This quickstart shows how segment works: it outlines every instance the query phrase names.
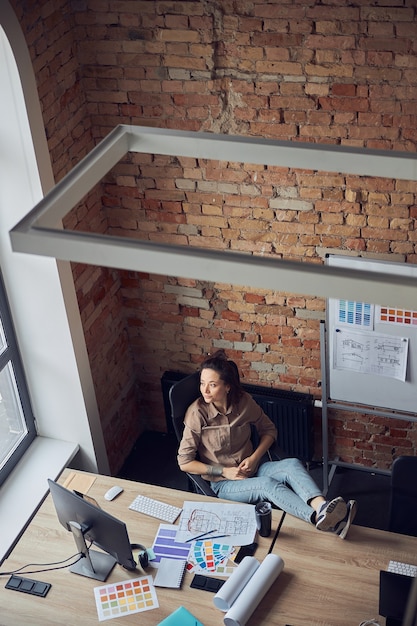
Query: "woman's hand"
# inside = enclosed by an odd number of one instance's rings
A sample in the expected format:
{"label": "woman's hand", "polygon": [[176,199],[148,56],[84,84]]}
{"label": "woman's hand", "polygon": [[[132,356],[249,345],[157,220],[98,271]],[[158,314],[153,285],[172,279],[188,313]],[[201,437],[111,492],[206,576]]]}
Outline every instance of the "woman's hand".
{"label": "woman's hand", "polygon": [[241,473],[239,465],[234,467],[223,467],[223,477],[227,479],[228,480],[240,480],[248,477],[249,476],[242,472]]}
{"label": "woman's hand", "polygon": [[238,467],[240,474],[247,478],[252,476],[256,473],[258,464],[256,458],[252,455],[243,460]]}
{"label": "woman's hand", "polygon": [[257,468],[257,464],[255,459],[250,456],[243,460],[238,466],[234,467],[223,467],[223,477],[229,480],[241,480],[253,476],[256,472]]}

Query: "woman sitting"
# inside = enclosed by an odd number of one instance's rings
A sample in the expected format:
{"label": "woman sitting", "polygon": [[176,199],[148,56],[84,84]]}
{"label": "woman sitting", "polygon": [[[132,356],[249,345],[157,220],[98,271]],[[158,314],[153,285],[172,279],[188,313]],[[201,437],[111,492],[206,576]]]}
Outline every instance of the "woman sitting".
{"label": "woman sitting", "polygon": [[[185,415],[183,436],[178,451],[178,463],[181,470],[188,473],[201,475],[209,481],[214,492],[221,498],[246,503],[255,504],[260,501],[267,500],[284,511],[315,525],[318,530],[332,532],[345,539],[356,512],[356,500],[351,500],[347,503],[339,496],[327,502],[321,491],[299,459],[293,458],[262,462],[262,458],[275,441],[277,434],[274,424],[253,399],[241,386],[236,364],[228,359],[223,351],[218,351],[203,362],[201,366],[200,383],[201,397],[191,404]],[[251,438],[251,426],[255,427],[259,437],[259,443],[254,450]]]}

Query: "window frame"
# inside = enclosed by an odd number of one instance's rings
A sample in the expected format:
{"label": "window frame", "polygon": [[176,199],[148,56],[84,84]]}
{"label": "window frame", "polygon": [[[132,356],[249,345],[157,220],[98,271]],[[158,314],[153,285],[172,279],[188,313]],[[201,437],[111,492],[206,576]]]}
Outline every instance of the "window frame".
{"label": "window frame", "polygon": [[0,372],[3,372],[10,364],[14,375],[18,396],[16,400],[20,402],[22,413],[27,430],[27,432],[4,465],[0,470],[0,484],[1,486],[37,436],[36,420],[33,413],[27,382],[19,349],[10,307],[8,301],[4,282],[2,274],[0,269],[0,316],[5,338],[6,345],[0,356]]}

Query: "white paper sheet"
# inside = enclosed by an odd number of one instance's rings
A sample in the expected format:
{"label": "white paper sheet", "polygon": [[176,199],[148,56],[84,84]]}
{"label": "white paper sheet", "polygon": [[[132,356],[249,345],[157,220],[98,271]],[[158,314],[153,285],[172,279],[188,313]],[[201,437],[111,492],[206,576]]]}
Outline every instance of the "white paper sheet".
{"label": "white paper sheet", "polygon": [[333,362],[335,369],[344,370],[349,370],[359,373],[395,378],[404,382],[406,378],[409,341],[407,337],[379,334],[381,333],[357,332],[338,328],[335,333]]}
{"label": "white paper sheet", "polygon": [[207,502],[202,501],[184,501],[183,510],[179,520],[176,541],[186,542],[204,533],[208,533],[202,539],[218,540],[224,543],[237,546],[247,545],[253,542],[256,532],[255,506],[250,504],[224,503]]}

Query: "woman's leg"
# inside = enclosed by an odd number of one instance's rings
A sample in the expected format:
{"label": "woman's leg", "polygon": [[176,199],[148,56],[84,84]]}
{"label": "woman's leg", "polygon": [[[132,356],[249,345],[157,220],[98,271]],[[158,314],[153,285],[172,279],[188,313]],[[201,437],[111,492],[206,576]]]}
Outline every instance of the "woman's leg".
{"label": "woman's leg", "polygon": [[216,494],[222,498],[235,501],[254,504],[260,501],[265,500],[272,502],[275,506],[299,518],[309,522],[313,522],[315,513],[313,509],[297,494],[283,482],[278,481],[276,478],[271,478],[267,476],[255,476],[257,477],[239,480],[226,480],[218,482],[212,482],[211,485]]}
{"label": "woman's leg", "polygon": [[331,510],[321,514],[326,523],[321,522],[321,529],[327,530],[346,515],[346,505],[341,498],[337,498],[330,503],[326,502],[319,488],[299,459],[291,458],[273,462],[266,462],[259,467],[256,477],[240,480],[227,480],[211,483],[212,488],[218,496],[225,499],[254,504],[262,500],[268,500],[281,509],[299,518],[312,523],[316,523],[316,511],[322,506]]}
{"label": "woman's leg", "polygon": [[317,528],[321,530],[329,530],[337,525],[340,520],[344,518],[347,512],[347,507],[345,501],[340,497],[335,498],[329,502],[326,501],[316,483],[299,459],[293,458],[289,458],[281,461],[273,462],[267,462],[261,465],[258,470],[257,475],[261,477],[268,477],[284,483],[300,497],[302,501],[309,505],[311,513],[310,521],[315,524]]}
{"label": "woman's leg", "polygon": [[286,485],[292,489],[304,502],[310,504],[313,499],[318,498],[324,500],[322,493],[318,486],[300,460],[296,458],[282,459],[284,460],[263,463],[258,469],[257,473],[257,477],[266,476]]}

